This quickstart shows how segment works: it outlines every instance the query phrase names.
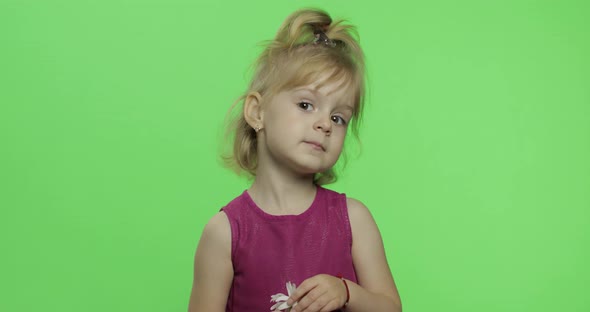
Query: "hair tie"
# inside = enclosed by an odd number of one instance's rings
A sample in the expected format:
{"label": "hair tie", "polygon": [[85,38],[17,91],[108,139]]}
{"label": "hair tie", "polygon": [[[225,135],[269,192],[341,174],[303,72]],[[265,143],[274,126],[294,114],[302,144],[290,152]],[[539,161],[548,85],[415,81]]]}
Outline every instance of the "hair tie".
{"label": "hair tie", "polygon": [[323,30],[318,27],[317,26],[314,30],[314,37],[313,43],[314,45],[323,44],[327,46],[334,47],[336,46],[336,42],[328,37]]}

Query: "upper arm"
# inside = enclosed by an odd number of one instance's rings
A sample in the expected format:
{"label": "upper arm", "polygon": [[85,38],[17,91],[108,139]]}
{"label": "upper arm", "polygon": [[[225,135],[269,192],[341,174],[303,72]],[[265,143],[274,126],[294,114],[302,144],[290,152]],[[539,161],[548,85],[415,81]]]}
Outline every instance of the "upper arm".
{"label": "upper arm", "polygon": [[353,239],[352,250],[353,261],[358,281],[360,286],[369,291],[382,294],[388,296],[401,305],[399,294],[391,273],[386,257],[380,232],[369,210],[360,202],[354,199],[347,198],[347,203]]}
{"label": "upper arm", "polygon": [[231,258],[231,230],[229,222],[225,213],[219,211],[209,222],[205,227],[202,234],[195,254],[194,265],[194,277],[188,311],[205,311],[220,312],[225,311],[228,296],[233,277],[233,270]]}

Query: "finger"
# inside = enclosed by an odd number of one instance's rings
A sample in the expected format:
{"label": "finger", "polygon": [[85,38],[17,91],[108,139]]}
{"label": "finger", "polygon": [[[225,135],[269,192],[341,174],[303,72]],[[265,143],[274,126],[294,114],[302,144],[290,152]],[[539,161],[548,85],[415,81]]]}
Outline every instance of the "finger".
{"label": "finger", "polygon": [[321,312],[329,312],[334,311],[340,308],[339,303],[337,299],[334,299],[330,301],[319,310]]}
{"label": "finger", "polygon": [[304,281],[291,295],[287,301],[287,303],[292,307],[293,303],[297,302],[310,291],[316,287],[317,283],[312,278]]}
{"label": "finger", "polygon": [[326,296],[327,290],[319,287],[315,287],[299,300],[295,308],[295,312],[315,312],[319,311],[325,304],[327,300],[328,300]]}

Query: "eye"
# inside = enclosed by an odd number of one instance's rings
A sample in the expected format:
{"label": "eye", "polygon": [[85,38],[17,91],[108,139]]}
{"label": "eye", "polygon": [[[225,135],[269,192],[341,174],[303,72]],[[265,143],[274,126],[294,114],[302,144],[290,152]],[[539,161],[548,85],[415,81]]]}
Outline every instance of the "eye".
{"label": "eye", "polygon": [[331,117],[332,121],[337,124],[342,125],[347,125],[347,121],[342,117],[337,115],[335,115]]}
{"label": "eye", "polygon": [[302,101],[298,103],[299,108],[300,108],[306,111],[309,111],[313,109],[313,105],[310,103]]}

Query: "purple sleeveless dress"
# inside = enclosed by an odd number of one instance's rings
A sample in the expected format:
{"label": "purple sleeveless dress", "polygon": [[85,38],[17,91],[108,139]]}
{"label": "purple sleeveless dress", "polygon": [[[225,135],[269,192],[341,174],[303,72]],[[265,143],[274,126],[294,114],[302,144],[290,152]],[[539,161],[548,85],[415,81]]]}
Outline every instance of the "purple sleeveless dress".
{"label": "purple sleeveless dress", "polygon": [[259,312],[270,311],[272,295],[279,293],[287,294],[286,283],[289,281],[299,285],[306,279],[318,274],[340,275],[349,280],[357,282],[351,255],[352,238],[346,202],[346,196],[318,186],[316,195],[310,207],[300,215],[290,215],[278,216],[267,214],[257,206],[246,191],[220,210],[226,213],[230,223],[232,235],[231,257],[234,271],[234,277],[230,290],[226,308],[226,312]]}

